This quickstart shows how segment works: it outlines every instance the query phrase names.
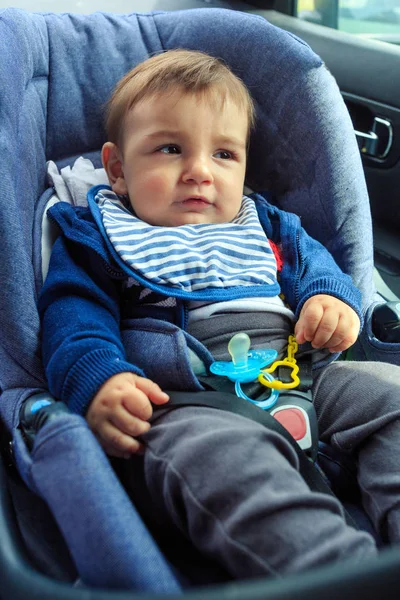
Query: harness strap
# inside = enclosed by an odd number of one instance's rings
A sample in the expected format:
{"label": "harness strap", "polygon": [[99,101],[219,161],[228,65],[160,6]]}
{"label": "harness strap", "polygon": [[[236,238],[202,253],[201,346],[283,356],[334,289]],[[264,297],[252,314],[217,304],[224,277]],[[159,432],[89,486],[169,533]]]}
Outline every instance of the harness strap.
{"label": "harness strap", "polygon": [[[222,391],[178,392],[173,391],[167,391],[170,397],[168,408],[173,409],[185,406],[205,406],[216,409],[229,411],[259,423],[269,429],[278,433],[282,436],[289,442],[296,453],[299,461],[299,472],[312,491],[327,494],[336,497],[315,464],[309,460],[293,438],[281,424],[273,417],[268,412],[261,409],[247,401],[237,397],[232,398],[233,394]],[[347,524],[356,529],[360,528],[342,506]],[[154,411],[158,408],[164,410],[167,408],[163,405],[159,407],[154,406]]]}

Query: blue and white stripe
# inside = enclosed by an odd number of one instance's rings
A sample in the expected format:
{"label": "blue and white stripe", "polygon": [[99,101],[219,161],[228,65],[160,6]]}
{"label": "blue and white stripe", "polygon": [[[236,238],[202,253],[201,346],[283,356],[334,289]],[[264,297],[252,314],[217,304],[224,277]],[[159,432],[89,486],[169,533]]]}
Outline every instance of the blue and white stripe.
{"label": "blue and white stripe", "polygon": [[152,284],[167,286],[187,292],[195,292],[207,289],[218,289],[239,286],[276,285],[276,261],[268,240],[259,221],[255,204],[250,198],[244,196],[240,211],[232,222],[217,224],[198,224],[173,227],[162,227],[149,225],[136,217],[130,211],[114,193],[103,189],[96,194],[95,199],[100,211],[105,231],[113,247],[124,263]]}

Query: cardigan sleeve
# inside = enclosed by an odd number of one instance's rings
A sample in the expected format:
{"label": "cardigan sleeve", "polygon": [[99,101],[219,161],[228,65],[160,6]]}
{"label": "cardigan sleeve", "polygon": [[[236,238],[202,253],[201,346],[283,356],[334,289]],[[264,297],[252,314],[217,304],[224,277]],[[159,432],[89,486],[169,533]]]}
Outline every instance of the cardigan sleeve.
{"label": "cardigan sleeve", "polygon": [[301,226],[300,218],[296,215],[279,209],[270,202],[271,196],[267,191],[262,194],[252,194],[256,204],[260,221],[268,238],[278,247],[281,264],[279,283],[285,300],[298,318],[305,302],[311,297],[318,294],[324,294],[333,296],[346,303],[357,313],[362,327],[363,323],[362,302],[361,293],[353,283],[351,277],[343,272],[325,246],[310,236]]}
{"label": "cardigan sleeve", "polygon": [[90,249],[74,243],[60,235],[54,245],[48,274],[39,298],[38,306],[42,327],[42,356],[50,392],[58,399],[67,403],[72,411],[84,415],[89,404],[103,383],[113,375],[123,372],[131,372],[144,376],[142,370],[127,361],[120,335],[119,292],[119,282],[110,277],[99,256]]}
{"label": "cardigan sleeve", "polygon": [[353,283],[351,277],[341,270],[328,250],[319,242],[307,234],[301,226],[298,217],[292,215],[297,222],[297,228],[291,236],[295,248],[289,249],[284,245],[286,240],[282,239],[283,266],[281,274],[281,281],[282,291],[295,313],[297,319],[305,302],[314,295],[323,294],[334,296],[348,305],[357,313],[362,327],[363,322],[362,303],[361,293]]}

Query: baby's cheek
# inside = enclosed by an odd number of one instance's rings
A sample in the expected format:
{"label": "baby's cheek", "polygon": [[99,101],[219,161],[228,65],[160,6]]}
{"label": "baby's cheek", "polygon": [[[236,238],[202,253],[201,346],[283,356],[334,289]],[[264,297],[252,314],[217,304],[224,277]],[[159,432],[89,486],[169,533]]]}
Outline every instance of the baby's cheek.
{"label": "baby's cheek", "polygon": [[137,179],[132,187],[134,192],[130,194],[130,199],[133,207],[138,217],[148,221],[162,214],[164,207],[169,205],[171,199],[172,191],[168,178],[162,174],[151,173],[147,176],[142,173]]}
{"label": "baby's cheek", "polygon": [[149,193],[153,196],[158,196],[162,197],[166,192],[170,191],[171,187],[171,179],[166,174],[158,172],[153,173],[148,176],[144,176],[142,179],[142,188],[145,192]]}

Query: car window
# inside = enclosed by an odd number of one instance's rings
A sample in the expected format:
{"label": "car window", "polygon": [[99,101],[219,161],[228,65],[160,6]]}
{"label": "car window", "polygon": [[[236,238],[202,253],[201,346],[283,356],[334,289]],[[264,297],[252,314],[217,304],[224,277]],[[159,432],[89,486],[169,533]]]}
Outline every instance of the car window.
{"label": "car window", "polygon": [[393,43],[400,44],[400,0],[297,0],[297,16],[308,21],[334,28],[360,36]]}
{"label": "car window", "polygon": [[108,0],[15,0],[0,0],[0,9],[10,7],[22,9],[29,11],[40,12],[55,12],[57,13],[70,12],[81,14],[88,14],[97,11],[120,13],[126,13],[134,11],[143,12],[147,12],[152,3],[147,0],[134,0],[134,2],[127,0],[113,0],[112,6]]}

